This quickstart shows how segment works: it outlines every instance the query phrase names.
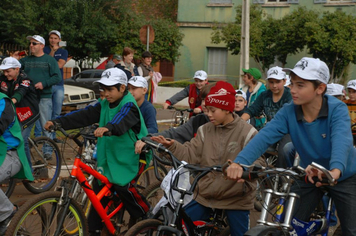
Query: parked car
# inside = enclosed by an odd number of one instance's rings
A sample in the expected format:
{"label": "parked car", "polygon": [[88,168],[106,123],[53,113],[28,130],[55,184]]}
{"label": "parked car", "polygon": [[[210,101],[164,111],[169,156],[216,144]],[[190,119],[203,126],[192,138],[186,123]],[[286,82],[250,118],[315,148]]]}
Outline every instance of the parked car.
{"label": "parked car", "polygon": [[62,109],[62,113],[66,113],[75,110],[84,108],[91,103],[96,101],[98,99],[96,99],[94,91],[89,89],[64,84],[64,99]]}
{"label": "parked car", "polygon": [[95,93],[96,98],[100,98],[99,85],[97,84],[93,84],[93,82],[99,80],[101,77],[101,75],[104,70],[100,69],[89,69],[91,70],[86,70],[79,73],[75,75],[70,78],[64,80],[64,84],[68,85],[72,85],[82,87],[93,90]]}

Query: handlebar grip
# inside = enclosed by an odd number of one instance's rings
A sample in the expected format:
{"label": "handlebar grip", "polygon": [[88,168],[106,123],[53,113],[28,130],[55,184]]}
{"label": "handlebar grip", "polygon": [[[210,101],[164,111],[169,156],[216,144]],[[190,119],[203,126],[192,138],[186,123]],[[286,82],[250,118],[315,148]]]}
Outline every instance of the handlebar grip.
{"label": "handlebar grip", "polygon": [[112,136],[112,132],[111,131],[107,131],[103,133],[103,136]]}
{"label": "handlebar grip", "polygon": [[159,151],[164,152],[169,152],[168,149],[166,149],[163,145],[152,140],[148,137],[142,137],[141,140],[142,141],[151,146],[155,148]]}
{"label": "handlebar grip", "polygon": [[[312,178],[314,182],[314,184],[317,182],[329,184],[328,178],[324,177],[323,177],[321,181],[318,179],[319,178],[315,176],[313,177]],[[305,176],[305,182],[307,183],[311,183],[308,178],[308,176]]]}

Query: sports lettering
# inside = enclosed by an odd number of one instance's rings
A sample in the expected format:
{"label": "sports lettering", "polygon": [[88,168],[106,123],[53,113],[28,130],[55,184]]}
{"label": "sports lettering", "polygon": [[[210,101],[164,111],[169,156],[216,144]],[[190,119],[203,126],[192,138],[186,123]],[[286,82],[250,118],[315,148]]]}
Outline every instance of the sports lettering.
{"label": "sports lettering", "polygon": [[225,106],[228,106],[229,104],[230,103],[224,100],[222,100],[215,98],[214,98],[210,96],[209,98],[208,96],[208,102],[211,103],[221,104]]}

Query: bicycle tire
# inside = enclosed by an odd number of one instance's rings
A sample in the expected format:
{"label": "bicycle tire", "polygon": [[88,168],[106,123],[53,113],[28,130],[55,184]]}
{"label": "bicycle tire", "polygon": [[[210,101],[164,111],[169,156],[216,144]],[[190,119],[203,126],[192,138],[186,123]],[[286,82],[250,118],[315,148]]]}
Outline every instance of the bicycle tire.
{"label": "bicycle tire", "polygon": [[[60,176],[61,166],[61,157],[59,148],[57,144],[51,139],[47,137],[38,137],[33,139],[34,145],[30,145],[31,160],[33,168],[34,181],[23,181],[25,188],[32,193],[37,194],[47,191],[54,187],[59,176]],[[45,163],[43,150],[48,147],[50,151],[52,149],[51,155],[51,159]],[[33,166],[38,166],[37,168]]]}
{"label": "bicycle tire", "polygon": [[[157,180],[156,175],[155,177],[154,166],[152,165],[147,168],[147,169],[143,171],[139,177],[136,182],[136,188],[141,192],[145,191],[146,188],[153,183],[155,183]],[[158,164],[157,166],[157,170],[162,179],[165,177],[168,172],[166,168],[162,165]]]}
{"label": "bicycle tire", "polygon": [[156,181],[147,187],[142,193],[142,195],[146,197],[146,199],[149,203],[151,207],[152,210],[164,195],[164,191],[161,189],[160,184],[161,186],[161,181]]}
{"label": "bicycle tire", "polygon": [[0,183],[1,189],[5,194],[9,199],[12,194],[15,188],[16,184],[16,180],[12,178],[4,180]]}
{"label": "bicycle tire", "polygon": [[[57,192],[46,192],[41,194],[36,197],[31,199],[24,204],[14,216],[4,236],[27,235],[35,236],[40,235],[52,236],[55,230],[58,226],[57,221],[61,213],[62,208],[57,206],[61,196],[61,192]],[[88,225],[82,209],[76,201],[70,199],[69,211],[66,216],[65,221],[65,227],[61,226],[60,235],[69,235],[62,229],[65,228],[78,227],[79,229],[77,235],[80,236],[84,236],[88,235]]]}
{"label": "bicycle tire", "polygon": [[[253,227],[244,234],[244,236],[279,236],[290,235],[289,232],[284,232],[277,228],[272,226],[256,225],[258,226]],[[230,234],[228,234],[223,235],[226,236]]]}
{"label": "bicycle tire", "polygon": [[126,236],[146,235],[155,235],[154,232],[157,232],[157,228],[161,225],[164,224],[160,221],[155,219],[147,219],[142,221],[141,221],[136,224],[129,229],[125,235]]}

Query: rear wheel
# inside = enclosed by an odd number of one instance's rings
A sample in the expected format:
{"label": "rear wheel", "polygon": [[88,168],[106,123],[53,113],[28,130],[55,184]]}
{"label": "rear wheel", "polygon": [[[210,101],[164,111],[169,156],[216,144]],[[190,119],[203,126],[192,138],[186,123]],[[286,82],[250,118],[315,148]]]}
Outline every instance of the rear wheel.
{"label": "rear wheel", "polygon": [[8,179],[7,179],[1,182],[0,183],[1,190],[3,191],[8,198],[11,196],[15,188],[16,184],[16,180],[12,178]]}
{"label": "rear wheel", "polygon": [[151,236],[152,235],[157,235],[157,230],[160,225],[162,225],[162,222],[158,220],[152,219],[148,219],[139,222],[129,229],[125,236],[145,235]]}
{"label": "rear wheel", "polygon": [[60,151],[56,143],[51,139],[47,137],[37,137],[39,138],[29,139],[30,152],[33,171],[34,181],[29,181],[25,180],[23,183],[27,190],[35,194],[41,193],[49,190],[55,185],[58,178],[60,174],[61,168],[61,158]]}
{"label": "rear wheel", "polygon": [[73,229],[78,229],[76,235],[80,236],[84,236],[88,235],[88,227],[86,219],[81,208],[74,200],[70,200],[69,208],[65,216],[63,225],[58,225],[59,219],[63,214],[63,207],[60,203],[61,196],[61,192],[46,192],[26,202],[14,216],[6,232],[5,236],[25,235],[42,236],[52,236],[58,228],[59,232],[59,235],[71,235],[67,232]]}

